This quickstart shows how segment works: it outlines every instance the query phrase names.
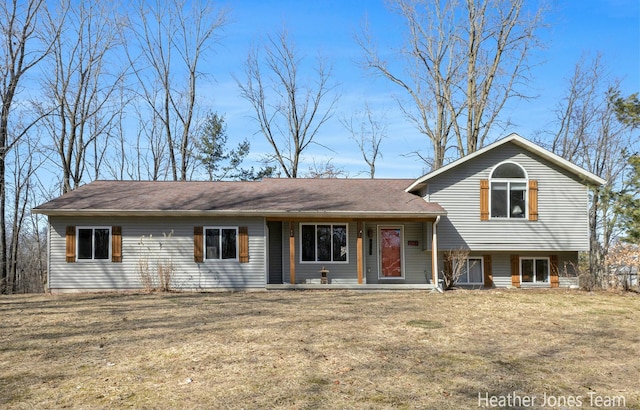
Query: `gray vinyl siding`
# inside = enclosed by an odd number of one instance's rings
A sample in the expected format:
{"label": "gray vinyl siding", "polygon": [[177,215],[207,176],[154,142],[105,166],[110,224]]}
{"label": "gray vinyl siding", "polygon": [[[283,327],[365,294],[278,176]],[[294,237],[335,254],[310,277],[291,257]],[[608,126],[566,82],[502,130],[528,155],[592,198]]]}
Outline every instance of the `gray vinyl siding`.
{"label": "gray vinyl siding", "polygon": [[[173,287],[183,289],[211,289],[215,288],[234,289],[265,288],[265,231],[264,218],[238,218],[234,219],[157,217],[76,217],[50,217],[50,239],[49,288],[53,290],[76,289],[139,289],[141,285],[136,269],[138,261],[147,252],[140,242],[141,236],[145,236],[143,243],[148,244],[151,249],[159,249],[159,242],[164,242],[162,254],[155,251],[149,253],[151,264],[155,265],[153,260],[170,258],[176,268],[172,283]],[[115,263],[108,261],[78,261],[68,264],[65,257],[66,226],[122,226],[122,263]],[[236,260],[219,260],[194,263],[194,249],[193,230],[194,226],[247,226],[249,237],[249,263],[240,263]],[[163,238],[163,234],[173,232],[170,238]]]}
{"label": "gray vinyl siding", "polygon": [[[432,179],[423,193],[428,200],[438,203],[447,210],[447,216],[442,218],[438,226],[438,244],[440,250],[464,247],[473,250],[497,251],[502,250],[546,250],[585,251],[589,250],[588,225],[588,188],[572,174],[568,173],[551,163],[511,143],[508,143],[460,165]],[[480,221],[480,181],[489,177],[494,166],[507,160],[518,163],[525,169],[529,179],[538,181],[538,221],[520,220],[498,220]]]}
{"label": "gray vinyl siding", "polygon": [[[424,237],[423,228],[427,223],[409,223],[377,222],[367,221],[363,226],[363,279],[367,284],[387,283],[424,284],[431,280],[431,253],[423,250],[423,241]],[[295,253],[296,263],[295,267],[296,283],[305,283],[309,281],[317,281],[320,277],[320,271],[323,267],[329,270],[328,279],[334,283],[339,282],[357,283],[357,226],[356,222],[349,222],[348,227],[348,263],[317,262],[311,263],[300,263],[300,239],[299,234],[300,224],[295,222],[294,231],[296,248]],[[378,262],[379,250],[377,240],[377,229],[379,225],[386,226],[403,226],[404,238],[403,242],[404,250],[404,268],[405,278],[399,279],[378,280],[378,273],[379,269]],[[285,282],[290,283],[289,238],[289,231],[288,222],[283,225],[282,241],[283,245],[283,274]],[[408,246],[408,241],[417,242],[417,245]],[[368,236],[371,229],[371,238]],[[371,256],[369,250],[371,245]]]}
{"label": "gray vinyl siding", "polygon": [[[304,284],[309,280],[318,280],[321,276],[320,271],[323,267],[330,271],[328,275],[330,280],[349,281],[353,282],[357,280],[357,252],[356,254],[357,227],[355,222],[346,223],[348,236],[348,262],[301,262],[300,239],[300,223],[294,222],[295,252],[295,282]],[[289,233],[289,227],[287,222],[283,227],[283,252],[285,256],[283,257],[284,281],[291,284],[290,272]],[[309,221],[303,223],[340,224],[344,225],[346,222],[333,222],[329,221],[323,222]]]}
{"label": "gray vinyl siding", "polygon": [[[578,252],[544,252],[524,251],[522,252],[489,252],[482,254],[471,252],[469,256],[476,257],[482,257],[485,255],[491,255],[493,281],[494,287],[501,288],[512,286],[511,267],[511,255],[517,254],[520,257],[551,257],[551,255],[558,255],[558,260],[560,283],[560,287],[568,287],[577,285],[577,278],[575,278],[573,267],[578,263]],[[550,284],[545,283],[543,284],[522,284],[522,288],[531,287],[550,287]],[[443,268],[442,263],[440,263],[440,268]]]}
{"label": "gray vinyl siding", "polygon": [[[365,234],[364,253],[366,282],[370,284],[386,283],[424,284],[430,283],[431,277],[431,252],[423,250],[427,245],[423,242],[427,239],[423,230],[432,223],[408,222],[397,223],[383,222],[367,222],[365,231],[371,228],[372,232],[372,239],[371,243],[372,249],[371,255],[369,255],[369,241]],[[379,259],[380,251],[377,240],[378,236],[377,234],[379,226],[403,226],[404,270],[404,279],[379,279]],[[409,242],[418,244],[409,246]]]}

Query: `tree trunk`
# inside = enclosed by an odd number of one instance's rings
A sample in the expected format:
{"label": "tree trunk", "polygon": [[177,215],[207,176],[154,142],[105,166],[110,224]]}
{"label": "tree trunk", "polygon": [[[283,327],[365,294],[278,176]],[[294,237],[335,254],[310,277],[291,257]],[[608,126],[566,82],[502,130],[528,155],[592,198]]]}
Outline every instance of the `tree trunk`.
{"label": "tree trunk", "polygon": [[[6,185],[5,177],[6,179],[5,171],[6,167],[5,154],[4,148],[2,153],[0,151],[0,293],[6,294],[8,285],[7,280],[8,276],[6,243],[7,244],[5,211],[6,213],[6,192],[5,183]],[[6,134],[0,137],[2,140],[2,148],[6,147]],[[6,125],[1,129],[6,130]]]}

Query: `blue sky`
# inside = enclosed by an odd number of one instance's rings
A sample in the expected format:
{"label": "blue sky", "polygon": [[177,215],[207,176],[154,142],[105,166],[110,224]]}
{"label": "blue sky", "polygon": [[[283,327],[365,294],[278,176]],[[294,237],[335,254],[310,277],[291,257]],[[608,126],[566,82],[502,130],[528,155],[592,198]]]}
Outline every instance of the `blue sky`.
{"label": "blue sky", "polygon": [[[203,69],[212,75],[204,81],[201,96],[208,108],[225,115],[231,140],[248,137],[252,143],[252,155],[257,156],[270,150],[252,118],[251,106],[241,98],[234,76],[243,79],[243,64],[251,47],[263,43],[267,34],[273,34],[285,25],[298,49],[310,64],[319,53],[333,65],[333,79],[337,85],[336,91],[340,96],[333,118],[321,131],[317,139],[332,150],[314,147],[306,159],[313,157],[320,162],[330,159],[337,167],[346,170],[350,177],[363,176],[367,168],[357,147],[339,121],[340,117],[349,117],[367,101],[385,113],[388,137],[382,144],[383,157],[377,161],[376,178],[416,178],[425,173],[424,164],[415,157],[406,157],[407,153],[427,146],[426,140],[400,113],[391,95],[399,90],[383,80],[375,77],[357,65],[363,55],[354,38],[366,16],[380,48],[400,46],[402,28],[383,0],[336,1],[276,0],[267,1],[231,0],[226,3],[230,11],[230,21],[210,60],[212,65]],[[538,98],[509,105],[503,112],[503,118],[516,123],[505,133],[516,132],[526,138],[533,138],[537,132],[549,129],[553,118],[553,109],[564,94],[566,81],[571,76],[574,66],[583,55],[593,56],[600,52],[612,77],[622,79],[621,88],[623,95],[640,91],[640,2],[636,0],[555,0],[546,20],[550,27],[541,34],[546,47],[533,57],[540,63],[533,71],[533,81],[525,91]],[[491,140],[498,139],[506,134],[498,130]],[[302,165],[301,173],[305,173],[307,165]]]}

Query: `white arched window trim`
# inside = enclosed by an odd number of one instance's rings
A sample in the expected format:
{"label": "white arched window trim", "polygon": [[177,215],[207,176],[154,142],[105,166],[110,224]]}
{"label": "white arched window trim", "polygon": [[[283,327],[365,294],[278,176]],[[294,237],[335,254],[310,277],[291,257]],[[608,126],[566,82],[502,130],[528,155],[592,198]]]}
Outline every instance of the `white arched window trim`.
{"label": "white arched window trim", "polygon": [[493,176],[496,170],[501,166],[507,164],[511,164],[515,165],[520,168],[523,172],[525,176],[524,179],[529,180],[528,172],[527,171],[523,166],[516,162],[511,160],[507,160],[499,163],[492,168],[490,175],[490,179],[502,179],[500,178],[494,178]]}
{"label": "white arched window trim", "polygon": [[[529,177],[525,168],[517,162],[508,160],[498,163],[491,171],[489,181],[489,210],[491,219],[506,219],[527,220],[529,217],[528,213],[529,207],[528,201],[529,183]],[[494,177],[496,170],[506,164],[511,164],[517,166],[524,174],[524,178],[498,178]]]}

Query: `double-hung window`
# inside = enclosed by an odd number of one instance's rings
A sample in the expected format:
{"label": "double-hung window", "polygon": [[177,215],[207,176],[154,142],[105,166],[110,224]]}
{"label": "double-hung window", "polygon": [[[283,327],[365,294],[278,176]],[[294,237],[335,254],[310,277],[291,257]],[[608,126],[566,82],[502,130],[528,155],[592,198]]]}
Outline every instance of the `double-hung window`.
{"label": "double-hung window", "polygon": [[110,259],[111,249],[111,227],[78,227],[76,235],[77,241],[77,260],[106,260]]}
{"label": "double-hung window", "polygon": [[300,224],[301,234],[301,262],[348,262],[348,230],[346,224]]}
{"label": "double-hung window", "polygon": [[497,166],[493,171],[491,175],[491,218],[525,218],[527,210],[527,177],[523,168],[517,164],[510,162],[505,162]]}
{"label": "double-hung window", "polygon": [[484,276],[483,271],[483,259],[480,257],[470,257],[463,261],[464,265],[461,270],[461,274],[457,282],[460,284],[483,284],[483,280]]}
{"label": "double-hung window", "polygon": [[205,259],[208,260],[238,259],[238,247],[237,243],[238,231],[238,227],[204,227],[205,241],[204,240],[205,251]]}

